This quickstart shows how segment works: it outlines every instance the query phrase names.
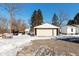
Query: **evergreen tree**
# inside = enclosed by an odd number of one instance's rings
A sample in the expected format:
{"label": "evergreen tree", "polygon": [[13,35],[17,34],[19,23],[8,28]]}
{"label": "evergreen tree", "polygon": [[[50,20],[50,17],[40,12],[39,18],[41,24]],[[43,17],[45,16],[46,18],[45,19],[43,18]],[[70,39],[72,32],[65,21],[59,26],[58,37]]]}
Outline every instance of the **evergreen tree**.
{"label": "evergreen tree", "polygon": [[74,24],[79,25],[79,14],[78,12],[74,18],[74,20],[69,20],[67,25],[73,25]]}
{"label": "evergreen tree", "polygon": [[74,20],[69,20],[67,24],[67,25],[71,25],[75,24]]}
{"label": "evergreen tree", "polygon": [[43,22],[43,18],[42,13],[40,9],[38,9],[38,17],[39,21],[38,19],[39,22],[38,22],[40,26]]}
{"label": "evergreen tree", "polygon": [[33,31],[33,27],[36,25],[35,22],[36,21],[35,16],[36,10],[35,10],[32,15],[30,24],[31,26],[30,25],[31,31]]}
{"label": "evergreen tree", "polygon": [[30,22],[31,28],[32,33],[34,31],[34,27],[42,24],[43,22],[43,18],[42,13],[40,9],[38,9],[38,11],[35,10],[32,15],[31,20],[31,24]]}
{"label": "evergreen tree", "polygon": [[78,12],[74,18],[74,20],[75,24],[79,24],[79,14]]}
{"label": "evergreen tree", "polygon": [[59,26],[59,20],[57,15],[55,14],[54,13],[52,20],[52,24],[58,26]]}

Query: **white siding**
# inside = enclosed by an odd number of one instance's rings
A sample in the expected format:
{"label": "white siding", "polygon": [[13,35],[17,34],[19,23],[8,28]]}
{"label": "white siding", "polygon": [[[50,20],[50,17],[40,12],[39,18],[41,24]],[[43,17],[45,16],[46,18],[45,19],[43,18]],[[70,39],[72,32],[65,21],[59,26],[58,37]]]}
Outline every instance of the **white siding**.
{"label": "white siding", "polygon": [[77,34],[79,34],[79,28],[77,28]]}
{"label": "white siding", "polygon": [[[76,34],[76,27],[67,27],[67,34],[71,34],[69,35],[73,34]],[[70,30],[74,29],[73,30],[73,31]]]}
{"label": "white siding", "polygon": [[79,34],[79,25],[76,25],[77,29],[76,27],[76,33]]}
{"label": "white siding", "polygon": [[[61,28],[61,33],[69,35],[74,34],[76,34],[77,28],[73,26],[65,26]],[[73,28],[73,32],[72,30]]]}

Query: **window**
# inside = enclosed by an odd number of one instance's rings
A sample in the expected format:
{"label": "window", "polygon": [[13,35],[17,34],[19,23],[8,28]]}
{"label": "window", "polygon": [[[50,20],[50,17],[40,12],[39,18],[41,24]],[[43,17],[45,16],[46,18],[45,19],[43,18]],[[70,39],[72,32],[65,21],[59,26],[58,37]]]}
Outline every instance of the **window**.
{"label": "window", "polygon": [[72,27],[71,32],[73,32],[73,28]]}

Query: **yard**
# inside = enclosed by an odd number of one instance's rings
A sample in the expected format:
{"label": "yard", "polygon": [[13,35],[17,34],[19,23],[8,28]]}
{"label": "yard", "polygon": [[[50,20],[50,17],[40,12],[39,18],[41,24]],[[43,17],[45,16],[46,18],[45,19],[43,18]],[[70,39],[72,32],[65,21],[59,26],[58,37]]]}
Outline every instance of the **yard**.
{"label": "yard", "polygon": [[21,36],[13,36],[13,38],[11,39],[2,39],[0,36],[0,49],[1,47],[0,52],[0,56],[9,56],[16,55],[16,52],[22,48],[23,48],[25,44],[28,45],[28,44],[32,38],[31,38],[27,35],[23,35]]}
{"label": "yard", "polygon": [[29,55],[34,56],[48,56],[46,55],[51,56],[79,56],[79,44],[75,43],[69,42],[58,40],[34,40],[30,43],[31,45],[25,47],[20,51],[17,52],[17,56],[25,56]]}
{"label": "yard", "polygon": [[[59,40],[55,40],[53,39],[60,38],[66,38],[64,36],[52,37],[40,37],[34,36],[24,35],[20,35],[18,36],[13,36],[13,38],[8,39],[10,38],[4,39],[3,40],[0,36],[0,49],[1,47],[0,52],[0,56],[16,56],[16,54],[19,55],[38,55],[40,54],[36,54],[37,49],[41,48],[40,49],[42,48],[40,47],[48,49],[47,51],[50,51],[48,52],[52,51],[51,55],[53,55],[54,51],[57,50],[55,51],[60,51],[60,53],[56,54],[59,55],[60,55],[61,52],[63,53],[61,54],[62,56],[64,52],[64,55],[79,55],[79,51],[78,53],[79,48],[79,44],[68,42]],[[32,52],[33,47],[34,49]],[[74,36],[77,37],[79,36]],[[35,54],[30,54],[33,53]],[[69,35],[68,37],[70,37]],[[69,54],[66,54],[67,53]]]}
{"label": "yard", "polygon": [[8,38],[4,39],[6,38],[2,39],[0,36],[0,49],[1,47],[0,52],[0,56],[15,56],[18,50],[19,51],[20,50],[25,46],[29,45],[29,42],[31,42],[31,40],[35,40],[38,39],[36,40],[43,39],[50,39],[52,37],[35,37],[27,35],[20,35],[18,36],[13,36],[13,38]]}

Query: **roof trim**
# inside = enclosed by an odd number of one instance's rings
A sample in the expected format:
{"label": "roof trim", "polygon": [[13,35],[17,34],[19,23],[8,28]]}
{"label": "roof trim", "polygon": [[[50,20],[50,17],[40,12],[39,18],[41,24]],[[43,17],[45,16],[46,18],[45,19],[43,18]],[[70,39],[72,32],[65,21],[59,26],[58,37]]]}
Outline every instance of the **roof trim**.
{"label": "roof trim", "polygon": [[60,28],[57,26],[53,25],[47,23],[40,25],[33,28]]}

